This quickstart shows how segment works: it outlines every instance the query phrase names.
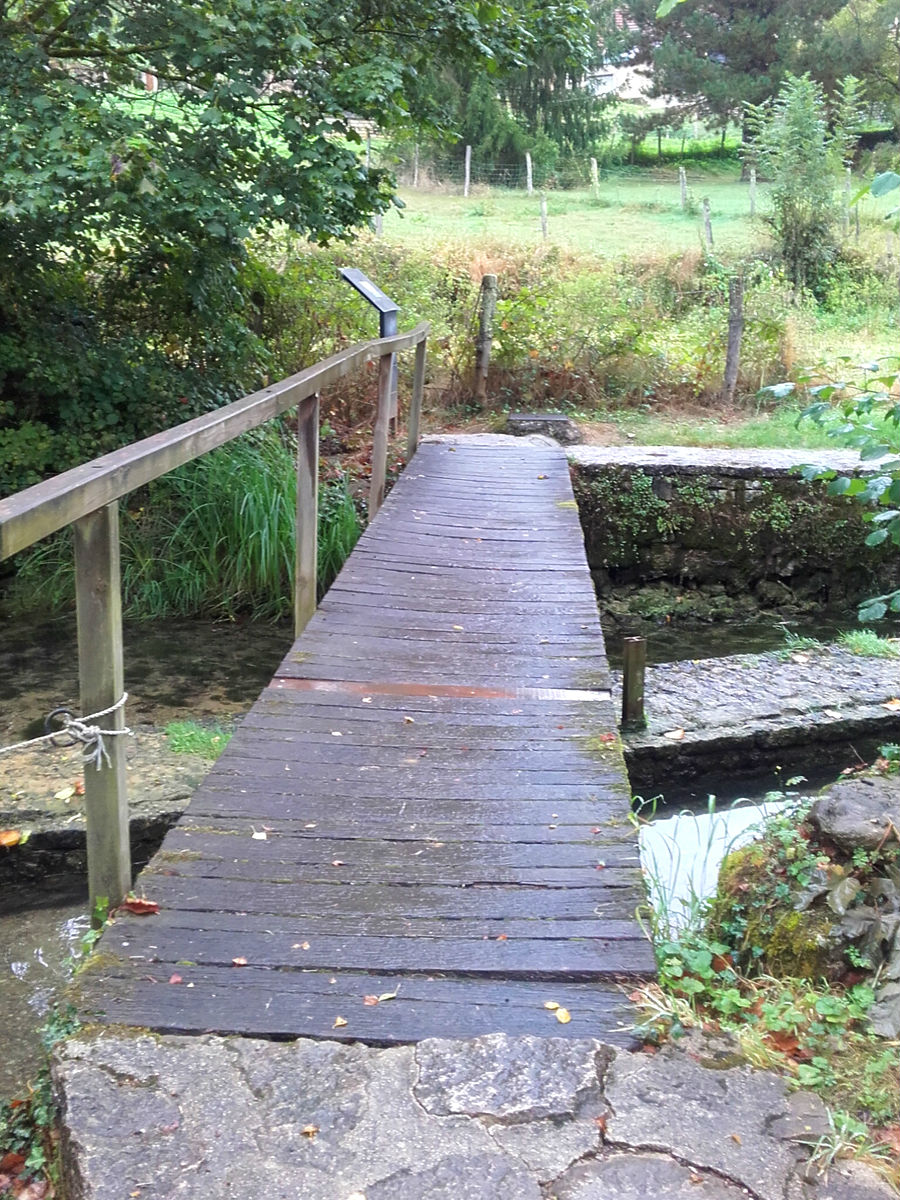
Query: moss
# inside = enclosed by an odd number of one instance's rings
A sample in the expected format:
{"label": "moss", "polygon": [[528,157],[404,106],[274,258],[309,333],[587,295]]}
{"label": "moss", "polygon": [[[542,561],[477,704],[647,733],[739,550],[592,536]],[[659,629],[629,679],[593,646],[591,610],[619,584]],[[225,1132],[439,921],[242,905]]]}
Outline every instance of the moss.
{"label": "moss", "polygon": [[195,861],[200,860],[204,857],[201,852],[189,850],[178,850],[180,851],[160,850],[154,857],[154,863],[159,864],[176,864],[182,862]]}
{"label": "moss", "polygon": [[793,977],[816,981],[833,976],[834,951],[832,935],[833,924],[828,911],[823,908],[812,908],[805,911],[787,911],[777,918],[767,941],[762,944],[763,958],[769,971],[779,977]]}
{"label": "moss", "polygon": [[578,510],[578,503],[574,500],[564,500],[562,501],[556,501],[556,507],[562,509]]}

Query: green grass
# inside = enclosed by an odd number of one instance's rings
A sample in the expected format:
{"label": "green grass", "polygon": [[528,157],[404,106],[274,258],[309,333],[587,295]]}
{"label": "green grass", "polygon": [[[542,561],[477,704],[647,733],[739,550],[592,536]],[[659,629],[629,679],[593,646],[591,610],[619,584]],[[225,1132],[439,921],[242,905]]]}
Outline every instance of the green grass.
{"label": "green grass", "polygon": [[173,722],[165,726],[164,732],[169,741],[170,748],[176,753],[193,754],[212,760],[216,759],[231,739],[232,733],[217,724],[210,726],[202,725],[190,720]]}
{"label": "green grass", "polygon": [[723,419],[723,415],[711,416],[685,416],[628,409],[592,414],[592,418],[613,424],[619,432],[635,445],[655,445],[662,444],[743,449],[754,448],[837,449],[837,444],[809,420],[798,424],[799,409],[784,406],[770,413],[759,413],[736,419]]}
{"label": "green grass", "polygon": [[865,657],[888,658],[895,658],[900,657],[900,641],[883,637],[868,629],[846,631],[837,637],[837,644],[852,654]]}

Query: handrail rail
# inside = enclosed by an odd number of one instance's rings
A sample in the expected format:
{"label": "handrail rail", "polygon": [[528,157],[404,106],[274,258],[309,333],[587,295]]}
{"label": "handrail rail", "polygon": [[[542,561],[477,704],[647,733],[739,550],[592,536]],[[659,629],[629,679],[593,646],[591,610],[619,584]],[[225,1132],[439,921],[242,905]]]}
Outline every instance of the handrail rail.
{"label": "handrail rail", "polygon": [[356,344],[287,378],[212,411],[131,444],[0,500],[0,561],[103,506],[277,416],[374,359],[419,345],[428,337],[429,325],[423,322],[409,332]]}
{"label": "handrail rail", "polygon": [[[378,399],[374,426],[368,517],[373,518],[384,498],[388,442],[391,429],[395,354],[415,347],[415,363],[407,431],[407,454],[410,458],[418,445],[429,324],[423,323],[409,332],[359,343],[276,383],[203,415],[129,445],[0,500],[0,561],[67,526],[73,527],[81,712],[105,714],[97,722],[100,729],[118,733],[124,731],[122,646],[118,502],[124,495],[297,406],[297,480],[294,627],[298,637],[316,609],[320,390],[371,361],[379,359]],[[112,737],[104,758],[109,765],[84,771],[89,894],[93,912],[102,901],[115,908],[131,887],[129,812],[123,738]]]}

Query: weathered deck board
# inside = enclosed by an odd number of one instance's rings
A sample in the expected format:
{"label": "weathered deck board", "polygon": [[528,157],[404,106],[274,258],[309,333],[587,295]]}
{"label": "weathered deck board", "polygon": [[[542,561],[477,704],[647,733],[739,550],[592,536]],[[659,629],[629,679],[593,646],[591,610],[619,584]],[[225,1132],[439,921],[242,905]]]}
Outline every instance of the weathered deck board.
{"label": "weathered deck board", "polygon": [[[78,1000],[83,1016],[169,1031],[331,1037],[387,1044],[430,1036],[466,1036],[497,1030],[627,1039],[621,982],[652,973],[652,953],[633,915],[643,896],[636,841],[627,820],[628,793],[609,694],[609,673],[563,452],[524,445],[491,449],[434,443],[422,446],[320,607],[139,882],[137,890],[161,904],[156,917],[120,916],[103,937],[100,967],[79,978]],[[572,1022],[561,1026],[543,1005],[549,999],[570,1009]]]}

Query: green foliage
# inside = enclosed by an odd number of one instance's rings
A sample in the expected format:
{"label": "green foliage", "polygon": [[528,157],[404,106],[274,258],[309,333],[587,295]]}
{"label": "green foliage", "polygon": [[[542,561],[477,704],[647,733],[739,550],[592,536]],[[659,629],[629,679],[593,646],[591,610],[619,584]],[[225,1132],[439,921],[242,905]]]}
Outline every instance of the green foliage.
{"label": "green foliage", "polygon": [[822,88],[807,75],[799,77],[788,74],[775,98],[746,106],[746,125],[750,140],[750,157],[772,182],[770,197],[773,211],[770,220],[788,275],[798,290],[808,287],[815,289],[826,265],[836,256],[835,225],[837,214],[834,198],[837,174],[847,156],[859,105],[858,82],[851,77],[844,80],[837,112],[829,119]]}
{"label": "green foliage", "polygon": [[[828,369],[802,370],[796,378],[814,400],[801,414],[827,431],[828,435],[858,450],[866,473],[852,476],[811,466],[802,470],[804,479],[827,479],[830,494],[851,498],[865,507],[864,520],[874,527],[865,540],[867,547],[900,546],[900,405],[894,392],[900,376],[897,359],[880,360],[855,368],[845,356],[838,364],[847,374],[842,378],[828,377]],[[900,612],[900,589],[868,599],[859,609],[859,619],[864,622],[881,619],[888,611]],[[809,385],[812,378],[821,379],[824,375],[828,382]]]}
{"label": "green foliage", "polygon": [[[242,612],[271,619],[291,613],[295,535],[295,462],[286,432],[276,421],[155,481],[121,510],[123,606],[126,614],[145,619],[204,613],[227,618]],[[72,603],[71,552],[67,534],[40,543],[20,559],[15,591],[22,605],[32,609],[69,607]],[[320,490],[320,553],[318,570],[319,590],[324,590],[358,537],[361,527],[344,479],[325,481]]]}
{"label": "green foliage", "polygon": [[217,723],[211,726],[198,724],[195,720],[175,721],[166,725],[164,731],[173,752],[198,755],[213,760],[217,758],[231,739],[232,733]]}
{"label": "green foliage", "polygon": [[866,657],[891,658],[900,657],[900,643],[895,639],[889,639],[881,636],[871,630],[862,629],[842,632],[838,637],[837,641],[840,646],[855,655]]}

